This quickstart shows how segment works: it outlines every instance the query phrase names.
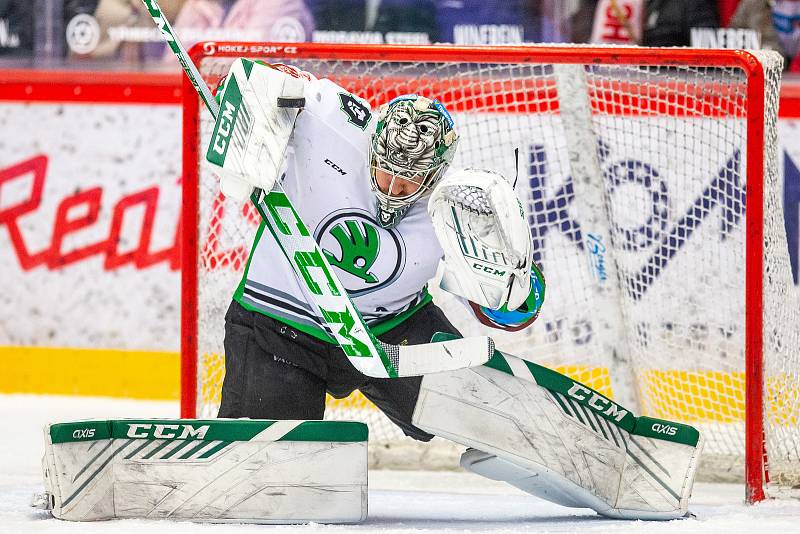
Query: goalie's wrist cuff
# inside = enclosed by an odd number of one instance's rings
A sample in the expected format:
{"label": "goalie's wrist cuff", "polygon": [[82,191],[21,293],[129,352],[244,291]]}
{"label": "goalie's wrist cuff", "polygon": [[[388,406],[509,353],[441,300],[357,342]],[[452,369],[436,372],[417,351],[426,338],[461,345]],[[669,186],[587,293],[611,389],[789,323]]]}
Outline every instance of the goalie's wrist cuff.
{"label": "goalie's wrist cuff", "polygon": [[497,326],[502,328],[507,327],[518,327],[528,322],[537,313],[533,312],[514,310],[510,311],[501,309],[499,310],[493,310],[489,308],[481,306],[480,311],[483,315]]}
{"label": "goalie's wrist cuff", "polygon": [[522,329],[534,322],[538,315],[544,302],[545,290],[545,282],[542,274],[534,262],[531,269],[531,288],[528,296],[521,306],[514,310],[508,310],[504,307],[496,310],[470,303],[478,319],[484,324],[506,330],[514,331]]}

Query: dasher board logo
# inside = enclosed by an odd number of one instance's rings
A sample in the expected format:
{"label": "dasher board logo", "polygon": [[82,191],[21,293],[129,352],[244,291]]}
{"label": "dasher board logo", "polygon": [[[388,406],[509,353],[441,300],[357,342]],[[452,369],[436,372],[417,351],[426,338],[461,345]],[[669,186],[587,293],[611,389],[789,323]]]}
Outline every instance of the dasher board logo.
{"label": "dasher board logo", "polygon": [[369,293],[384,287],[394,281],[402,273],[406,258],[406,248],[401,236],[395,229],[383,229],[369,212],[356,209],[345,209],[334,212],[320,222],[314,236],[330,264],[336,268],[336,273],[348,293],[353,297]]}
{"label": "dasher board logo", "polygon": [[342,111],[347,115],[349,122],[364,130],[369,122],[371,115],[369,108],[353,96],[347,93],[339,93]]}

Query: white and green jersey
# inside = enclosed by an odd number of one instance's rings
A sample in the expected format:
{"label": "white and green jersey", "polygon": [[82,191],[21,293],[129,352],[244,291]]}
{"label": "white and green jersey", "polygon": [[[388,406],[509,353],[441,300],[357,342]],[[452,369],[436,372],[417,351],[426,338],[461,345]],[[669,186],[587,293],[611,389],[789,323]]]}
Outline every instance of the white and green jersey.
{"label": "white and green jersey", "polygon": [[[305,224],[311,231],[356,306],[375,334],[381,334],[401,322],[430,299],[425,286],[435,274],[442,252],[427,212],[425,199],[414,204],[398,225],[391,229],[382,229],[376,221],[375,195],[371,192],[368,165],[368,150],[371,134],[375,129],[374,118],[367,103],[328,80],[312,79],[305,84],[306,107],[298,116],[287,156],[283,187]],[[294,271],[271,234],[261,223],[244,276],[234,297],[245,308],[265,314],[321,339],[332,342],[316,312],[304,284],[299,283]]]}

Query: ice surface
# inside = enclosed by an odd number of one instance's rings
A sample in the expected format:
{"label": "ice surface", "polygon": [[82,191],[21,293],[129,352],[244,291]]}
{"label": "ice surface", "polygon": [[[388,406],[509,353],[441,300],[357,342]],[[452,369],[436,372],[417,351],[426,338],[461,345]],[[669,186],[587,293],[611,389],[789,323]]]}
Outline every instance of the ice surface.
{"label": "ice surface", "polygon": [[31,494],[42,491],[40,460],[43,450],[42,426],[48,422],[59,422],[88,418],[139,417],[178,417],[178,403],[89,398],[16,395],[0,395],[0,414],[6,433],[0,441],[0,533],[46,534],[75,533],[141,534],[143,529],[168,533],[239,534],[260,532],[304,534],[315,533],[343,534],[352,532],[411,533],[588,533],[679,533],[732,534],[743,533],[800,534],[800,501],[773,501],[754,506],[743,505],[744,490],[741,485],[697,484],[690,508],[697,518],[663,523],[619,521],[600,518],[590,511],[564,508],[529,496],[509,486],[462,472],[377,471],[370,472],[369,519],[364,524],[330,526],[314,524],[291,526],[235,525],[203,525],[181,522],[122,520],[93,523],[72,523],[55,520],[46,513],[29,507]]}

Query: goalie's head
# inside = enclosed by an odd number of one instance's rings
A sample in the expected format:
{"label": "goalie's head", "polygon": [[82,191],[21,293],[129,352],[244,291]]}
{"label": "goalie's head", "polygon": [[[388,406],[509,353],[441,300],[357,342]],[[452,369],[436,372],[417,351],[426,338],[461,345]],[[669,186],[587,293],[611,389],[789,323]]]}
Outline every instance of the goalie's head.
{"label": "goalie's head", "polygon": [[443,174],[448,164],[452,161],[458,139],[452,118],[440,102],[416,95],[401,95],[380,107],[376,131],[372,137],[369,151],[371,184],[377,197],[378,223],[386,229],[396,225],[411,205],[430,190]]}

